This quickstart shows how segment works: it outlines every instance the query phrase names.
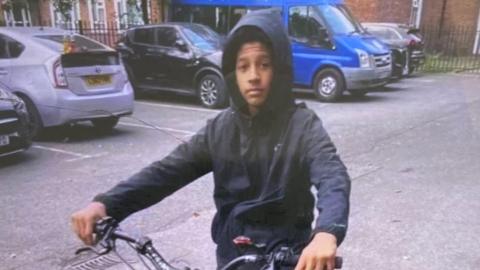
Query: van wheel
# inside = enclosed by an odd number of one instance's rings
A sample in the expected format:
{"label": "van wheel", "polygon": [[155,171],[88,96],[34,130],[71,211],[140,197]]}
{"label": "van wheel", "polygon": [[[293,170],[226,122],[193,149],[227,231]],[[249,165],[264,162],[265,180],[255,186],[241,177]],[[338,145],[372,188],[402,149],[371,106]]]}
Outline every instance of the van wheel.
{"label": "van wheel", "polygon": [[209,74],[202,77],[199,81],[197,87],[197,91],[198,97],[202,105],[208,108],[221,108],[227,106],[227,100],[226,87],[224,81],[217,75]]}
{"label": "van wheel", "polygon": [[316,75],[315,79],[314,88],[314,92],[317,99],[323,102],[335,102],[338,98],[342,96],[345,86],[342,75],[340,72],[332,68],[327,68],[322,70]]}
{"label": "van wheel", "polygon": [[38,137],[43,129],[43,123],[39,113],[36,107],[30,99],[22,95],[18,95],[24,102],[25,103],[29,118],[29,124],[28,124],[30,135],[31,138],[35,138]]}
{"label": "van wheel", "polygon": [[99,131],[103,133],[112,131],[114,127],[118,124],[119,120],[119,117],[104,117],[106,118],[102,118],[92,119],[91,121],[94,127]]}

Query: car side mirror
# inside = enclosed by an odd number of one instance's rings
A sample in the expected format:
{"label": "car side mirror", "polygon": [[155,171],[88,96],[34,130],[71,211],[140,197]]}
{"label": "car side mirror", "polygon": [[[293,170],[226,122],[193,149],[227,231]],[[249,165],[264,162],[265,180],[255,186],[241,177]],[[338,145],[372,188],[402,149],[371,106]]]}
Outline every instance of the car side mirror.
{"label": "car side mirror", "polygon": [[184,52],[188,52],[188,47],[184,40],[183,40],[180,39],[175,42],[175,47]]}

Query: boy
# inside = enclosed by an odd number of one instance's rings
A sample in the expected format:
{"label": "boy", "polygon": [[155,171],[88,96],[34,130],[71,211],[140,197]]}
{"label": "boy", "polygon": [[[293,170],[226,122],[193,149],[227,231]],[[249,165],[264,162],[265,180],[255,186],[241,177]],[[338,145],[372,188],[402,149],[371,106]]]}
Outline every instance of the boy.
{"label": "boy", "polygon": [[[304,249],[295,270],[308,270],[333,269],[336,250],[346,234],[349,208],[350,181],[346,168],[336,154],[336,149],[315,113],[301,105],[295,105],[292,93],[293,76],[290,44],[277,11],[263,10],[250,13],[243,17],[231,33],[225,46],[222,68],[231,100],[231,107],[209,121],[204,128],[162,160],[152,164],[126,181],[120,183],[108,192],[96,196],[93,203],[72,215],[73,229],[85,243],[92,244],[92,230],[94,222],[104,216],[109,215],[120,221],[129,215],[154,204],[206,173],[213,172],[215,184],[214,197],[217,210],[212,226],[212,237],[217,246],[217,264],[219,269],[240,254],[232,240],[238,236],[248,236],[253,242],[266,244],[266,251],[270,252],[285,244],[291,247],[309,243]],[[312,184],[318,189],[316,206],[319,212],[314,229],[311,229],[315,200],[310,190]]]}

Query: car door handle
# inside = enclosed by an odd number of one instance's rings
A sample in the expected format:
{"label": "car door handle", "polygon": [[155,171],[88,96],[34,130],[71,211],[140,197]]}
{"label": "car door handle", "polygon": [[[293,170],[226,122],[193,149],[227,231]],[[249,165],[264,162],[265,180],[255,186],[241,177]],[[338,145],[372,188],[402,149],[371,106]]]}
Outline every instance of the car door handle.
{"label": "car door handle", "polygon": [[2,69],[0,69],[0,75],[8,75],[8,70]]}

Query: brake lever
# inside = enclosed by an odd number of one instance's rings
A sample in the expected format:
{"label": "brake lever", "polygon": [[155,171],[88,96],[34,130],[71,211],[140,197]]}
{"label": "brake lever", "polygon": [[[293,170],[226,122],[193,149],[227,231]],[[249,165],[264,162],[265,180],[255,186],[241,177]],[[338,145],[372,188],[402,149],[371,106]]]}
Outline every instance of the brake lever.
{"label": "brake lever", "polygon": [[96,238],[94,246],[87,246],[77,249],[75,253],[77,255],[81,254],[81,253],[90,251],[94,253],[99,256],[104,255],[108,253],[115,248],[115,241],[111,237],[112,232],[116,229],[117,225],[116,221],[112,217],[103,218],[96,222],[95,229]]}

